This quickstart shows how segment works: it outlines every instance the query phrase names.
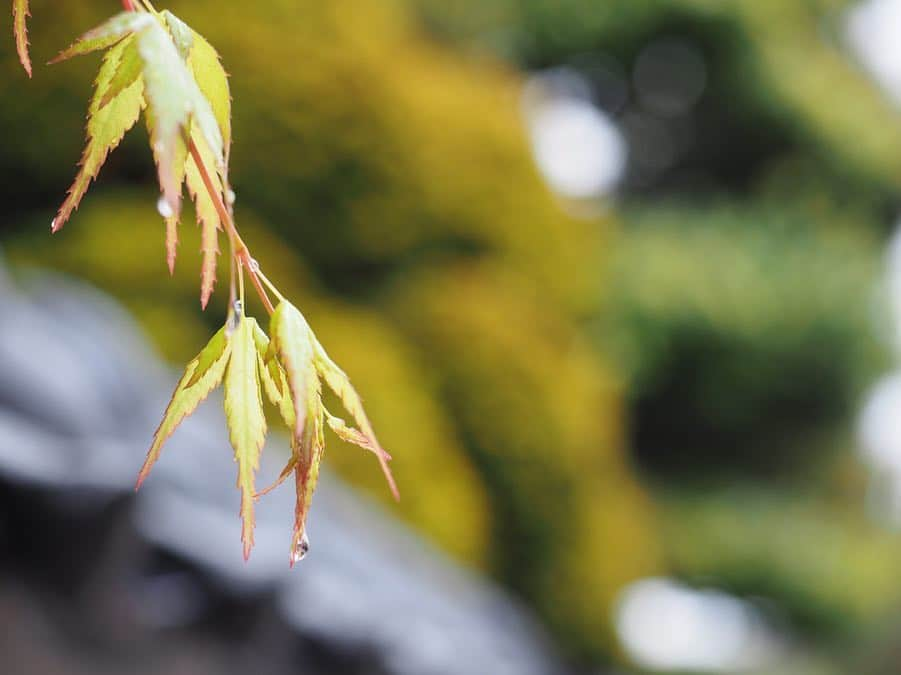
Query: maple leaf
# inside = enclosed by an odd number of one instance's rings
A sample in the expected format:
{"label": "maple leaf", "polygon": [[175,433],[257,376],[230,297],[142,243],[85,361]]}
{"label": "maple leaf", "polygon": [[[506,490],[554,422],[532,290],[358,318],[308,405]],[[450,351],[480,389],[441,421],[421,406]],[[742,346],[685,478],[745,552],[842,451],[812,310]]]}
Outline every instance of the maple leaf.
{"label": "maple leaf", "polygon": [[107,83],[97,109],[101,109],[114,100],[125,90],[141,77],[143,66],[137,46],[136,40],[130,38],[121,50],[114,74]]}
{"label": "maple leaf", "polygon": [[244,558],[248,558],[253,545],[255,473],[259,467],[259,459],[265,439],[267,428],[262,403],[256,346],[254,342],[254,318],[240,317],[239,323],[229,339],[233,344],[231,357],[225,378],[225,408],[227,425],[238,468],[238,486],[241,492],[242,540],[244,544]]}
{"label": "maple leaf", "polygon": [[[226,167],[228,162],[231,140],[231,99],[227,76],[217,52],[200,34],[192,31],[192,46],[187,57],[187,62],[204,97],[208,100],[222,136]],[[186,182],[190,196],[194,200],[197,221],[201,231],[201,306],[205,309],[213,292],[218,254],[218,232],[223,229],[220,216],[212,197],[208,191],[193,157],[190,157],[187,168]],[[227,184],[224,175],[208,174],[214,190],[225,198]],[[206,166],[215,165],[209,149],[195,138],[195,144]]]}
{"label": "maple leaf", "polygon": [[174,392],[160,425],[155,433],[151,446],[137,480],[136,489],[143,483],[158,458],[165,442],[174,432],[184,419],[194,412],[199,405],[221,383],[231,352],[231,342],[227,337],[224,327],[215,334],[204,348],[187,366]]}
{"label": "maple leaf", "polygon": [[52,224],[52,231],[57,231],[63,226],[77,207],[93,179],[95,179],[109,152],[116,148],[126,133],[137,121],[144,106],[143,89],[140,78],[123,89],[105,105],[101,106],[105,93],[117,70],[123,55],[133,42],[133,38],[129,37],[111,48],[104,56],[95,84],[95,91],[89,106],[87,129],[87,144],[81,159],[78,173]]}
{"label": "maple leaf", "polygon": [[12,10],[13,14],[14,31],[17,53],[20,61],[28,76],[32,77],[32,66],[28,50],[27,19],[30,15],[29,4],[29,0],[13,0]]}
{"label": "maple leaf", "polygon": [[[119,118],[107,112],[123,99],[139,98],[147,108],[147,118],[162,196],[159,209],[167,222],[167,251],[170,270],[174,264],[175,229],[180,211],[181,190],[187,159],[186,140],[195,128],[208,149],[212,164],[220,173],[224,173],[224,143],[219,121],[186,62],[195,41],[193,31],[167,11],[157,16],[142,12],[123,12],[83,35],[54,59],[52,63],[110,47],[99,75],[94,99],[89,110],[89,145],[82,162],[82,169],[54,223],[54,231],[62,227],[102,165],[109,151],[113,149],[136,120],[128,119],[129,125],[114,124]],[[107,125],[116,132],[91,136],[91,126],[97,116],[103,116],[94,126],[103,130]],[[206,83],[207,90],[220,85]]]}
{"label": "maple leaf", "polygon": [[261,361],[253,334],[260,330],[254,318],[236,314],[230,317],[228,324],[218,331],[200,353],[188,364],[173,394],[138,477],[136,487],[140,487],[159,458],[163,445],[179,426],[219,384],[224,383],[224,406],[229,435],[238,467],[238,486],[241,492],[241,508],[243,552],[245,559],[249,557],[253,542],[255,484],[254,479],[267,431],[267,426],[263,410],[258,366]]}
{"label": "maple leaf", "polygon": [[342,420],[329,416],[329,424],[333,431],[345,440],[371,451],[377,456],[385,478],[395,499],[399,499],[399,492],[388,463],[391,457],[381,446],[365,411],[361,398],[352,385],[347,375],[333,362],[317,339],[312,335],[314,350],[314,365],[317,372],[339,398],[346,410],[350,413],[359,428],[348,431]]}
{"label": "maple leaf", "polygon": [[[290,412],[282,414],[292,433],[292,457],[274,484],[259,494],[265,494],[279,485],[293,472],[296,486],[295,526],[292,541],[292,566],[304,553],[305,522],[317,481],[324,448],[323,429],[325,419],[339,437],[373,452],[378,458],[393,496],[400,497],[388,464],[390,457],[380,446],[363,408],[361,400],[346,375],[328,356],[299,310],[284,299],[276,308],[270,319],[271,343],[267,345],[262,338],[258,338],[258,349],[261,356],[260,366],[277,361],[289,389],[279,394],[276,377],[270,370],[271,382],[264,386],[272,402],[281,407],[289,395],[291,399]],[[358,425],[358,429],[348,427],[344,421],[328,413],[322,402],[320,378],[335,392]]]}
{"label": "maple leaf", "polygon": [[137,34],[139,51],[144,63],[145,96],[153,114],[152,147],[157,160],[160,188],[169,210],[175,215],[180,211],[181,185],[179,177],[184,169],[184,160],[180,156],[179,147],[190,133],[189,121],[193,120],[215,159],[215,165],[220,171],[224,169],[222,136],[209,103],[204,97],[176,47],[170,34],[159,22],[154,22]]}
{"label": "maple leaf", "polygon": [[219,127],[223,139],[225,158],[227,163],[231,142],[231,97],[227,74],[223,67],[218,53],[208,41],[194,30],[193,35],[193,43],[188,62],[195,79],[203,95],[209,102]]}
{"label": "maple leaf", "polygon": [[302,441],[307,420],[307,400],[309,393],[309,382],[317,379],[313,359],[314,353],[311,330],[302,314],[294,306],[287,302],[280,302],[270,319],[271,349],[276,356],[285,373],[293,405],[294,423],[292,430],[293,438],[298,443]]}
{"label": "maple leaf", "polygon": [[170,273],[174,272],[177,251],[182,185],[187,184],[189,194],[195,203],[198,224],[201,229],[201,306],[205,308],[213,291],[219,250],[218,233],[223,227],[215,203],[188,148],[189,141],[197,148],[205,167],[214,167],[216,171],[208,174],[218,199],[225,198],[226,163],[231,139],[231,102],[227,77],[215,49],[201,36],[167,9],[157,15],[141,12],[123,12],[83,35],[54,59],[52,63],[110,47],[97,80],[95,95],[89,110],[88,143],[78,176],[53,223],[54,232],[62,227],[75,209],[110,152],[135,122],[140,110],[124,116],[121,111],[127,104],[139,101],[145,113],[162,196],[158,206],[166,227],[166,258]]}
{"label": "maple leaf", "polygon": [[[201,252],[202,256],[201,273],[201,306],[205,309],[212,294],[215,282],[217,259],[219,253],[218,242],[218,234],[222,227],[221,220],[213,198],[207,189],[193,155],[189,156],[185,169],[186,182],[189,194],[194,202],[197,221],[201,231]],[[213,158],[207,146],[192,133],[195,145],[205,166],[209,166]],[[224,191],[221,179],[218,175],[214,174],[209,176],[217,193],[222,195]]]}

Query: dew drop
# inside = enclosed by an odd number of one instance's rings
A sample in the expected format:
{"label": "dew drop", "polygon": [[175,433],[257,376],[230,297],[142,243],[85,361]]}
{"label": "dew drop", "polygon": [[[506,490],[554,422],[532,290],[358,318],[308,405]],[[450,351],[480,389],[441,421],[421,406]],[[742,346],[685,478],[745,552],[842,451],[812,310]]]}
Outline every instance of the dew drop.
{"label": "dew drop", "polygon": [[294,563],[299,562],[305,558],[309,551],[310,545],[309,539],[305,531],[292,555],[292,559]]}
{"label": "dew drop", "polygon": [[243,310],[243,305],[240,299],[236,299],[232,306],[232,313],[226,327],[226,335],[230,337],[240,324]]}
{"label": "dew drop", "polygon": [[250,260],[249,266],[251,271],[256,273],[260,271],[260,266],[257,260],[252,258]]}
{"label": "dew drop", "polygon": [[161,196],[157,203],[157,209],[160,215],[164,218],[171,218],[174,214],[172,207],[166,199],[165,197]]}
{"label": "dew drop", "polygon": [[228,189],[225,194],[226,200],[229,205],[233,205],[236,200],[236,195],[234,191],[230,189]]}
{"label": "dew drop", "polygon": [[55,216],[51,221],[51,226],[50,224],[51,231],[55,231],[56,227],[57,218]]}

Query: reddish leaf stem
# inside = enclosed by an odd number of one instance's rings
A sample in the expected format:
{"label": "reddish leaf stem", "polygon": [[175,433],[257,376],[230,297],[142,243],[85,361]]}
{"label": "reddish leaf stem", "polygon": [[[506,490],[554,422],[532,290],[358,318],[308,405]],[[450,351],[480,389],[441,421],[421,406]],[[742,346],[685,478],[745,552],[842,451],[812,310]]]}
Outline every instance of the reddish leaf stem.
{"label": "reddish leaf stem", "polygon": [[123,8],[127,11],[135,11],[135,8],[133,4],[132,0],[122,0],[122,2]]}
{"label": "reddish leaf stem", "polygon": [[189,150],[203,181],[208,193],[212,200],[222,223],[225,228],[234,248],[234,256],[247,272],[263,304],[270,315],[274,312],[274,308],[256,272],[256,266],[245,243],[240,236],[219,191],[215,188],[208,170],[193,139],[189,139]]}

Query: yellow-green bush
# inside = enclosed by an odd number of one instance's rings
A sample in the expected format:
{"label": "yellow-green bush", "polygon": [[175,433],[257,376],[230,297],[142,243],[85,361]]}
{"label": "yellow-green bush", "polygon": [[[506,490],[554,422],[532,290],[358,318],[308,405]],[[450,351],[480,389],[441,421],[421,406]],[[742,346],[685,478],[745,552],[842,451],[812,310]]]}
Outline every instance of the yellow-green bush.
{"label": "yellow-green bush", "polygon": [[861,625],[885,621],[896,613],[901,591],[896,577],[901,548],[897,539],[885,536],[884,530],[859,510],[851,509],[833,498],[802,492],[788,493],[746,487],[742,489],[708,491],[705,495],[671,494],[661,501],[666,515],[661,518],[666,546],[674,571],[690,581],[708,585],[712,583],[742,595],[771,598],[805,633],[825,632],[833,638],[841,633],[859,638]]}
{"label": "yellow-green bush", "polygon": [[648,516],[646,502],[631,479],[620,452],[618,390],[561,309],[538,294],[532,285],[489,263],[444,265],[409,280],[388,297],[391,310],[405,331],[412,335],[436,369],[443,398],[460,426],[490,491],[495,515],[493,561],[496,572],[539,606],[569,640],[589,649],[606,633],[610,603],[623,583],[654,570],[655,550],[646,534]]}
{"label": "yellow-green bush", "polygon": [[874,287],[880,261],[874,233],[852,216],[806,204],[759,200],[753,207],[727,202],[703,209],[674,203],[631,209],[624,214],[625,225],[612,264],[611,299],[604,335],[628,381],[627,398],[633,410],[632,451],[654,475],[697,482],[718,479],[809,480],[811,465],[824,461],[838,446],[844,451],[849,427],[864,387],[887,363],[885,348],[873,333],[873,318],[889,310],[875,301]]}

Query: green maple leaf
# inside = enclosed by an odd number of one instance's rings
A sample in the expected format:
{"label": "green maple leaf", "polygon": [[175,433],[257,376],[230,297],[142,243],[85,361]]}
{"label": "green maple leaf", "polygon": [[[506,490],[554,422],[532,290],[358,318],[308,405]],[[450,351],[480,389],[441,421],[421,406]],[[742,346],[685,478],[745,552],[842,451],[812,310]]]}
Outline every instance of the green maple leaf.
{"label": "green maple leaf", "polygon": [[226,329],[222,328],[213,337],[200,353],[187,366],[174,392],[161,423],[154,436],[151,447],[137,480],[136,488],[140,487],[159,457],[164,444],[185,418],[192,414],[203,400],[221,383],[231,352],[232,345],[226,334]]}
{"label": "green maple leaf", "polygon": [[[201,306],[205,309],[213,292],[216,276],[217,259],[219,254],[218,235],[222,227],[220,216],[212,197],[207,189],[193,155],[189,156],[185,168],[185,180],[189,194],[194,201],[197,221],[201,229]],[[214,160],[207,146],[196,140],[196,130],[192,130],[192,137],[205,166],[210,166]],[[224,193],[221,176],[213,173],[210,177],[216,192],[220,195]]]}
{"label": "green maple leaf", "polygon": [[53,231],[59,230],[78,206],[92,181],[97,175],[109,152],[116,148],[126,133],[137,121],[144,106],[143,86],[139,79],[124,89],[104,106],[100,106],[104,96],[118,68],[124,52],[133,44],[134,38],[130,37],[111,48],[105,55],[95,82],[95,91],[89,106],[87,129],[87,144],[82,156],[78,173],[52,224]]}
{"label": "green maple leaf", "polygon": [[114,100],[141,77],[143,66],[137,46],[137,41],[129,38],[120,51],[118,62],[114,73],[107,84],[97,108],[101,109]]}
{"label": "green maple leaf", "polygon": [[260,390],[259,365],[260,360],[254,336],[259,329],[254,318],[238,315],[231,318],[228,325],[219,330],[200,353],[188,364],[174,392],[138,477],[137,487],[141,486],[158,460],[165,442],[181,424],[215,388],[224,383],[224,405],[229,434],[238,468],[238,486],[241,492],[242,541],[245,559],[249,556],[253,543],[255,485],[254,480],[267,431]]}
{"label": "green maple leaf", "polygon": [[255,484],[254,479],[267,430],[261,395],[257,353],[254,341],[254,319],[242,316],[237,327],[229,339],[233,344],[231,357],[225,378],[225,409],[230,438],[238,467],[238,486],[241,492],[242,539],[245,559],[249,556],[253,541]]}
{"label": "green maple leaf", "polygon": [[[231,129],[223,116],[231,113],[221,100],[225,75],[212,47],[169,11],[157,16],[142,12],[123,12],[83,35],[54,59],[53,63],[108,48],[115,52],[115,60],[106,59],[97,80],[97,92],[89,112],[89,147],[91,120],[124,98],[132,97],[135,88],[147,107],[148,126],[151,130],[151,146],[157,165],[164,207],[160,208],[167,220],[169,263],[174,264],[174,229],[181,206],[181,188],[187,160],[186,140],[192,138],[204,147],[212,166],[225,174],[225,135],[230,139]],[[62,227],[104,162],[108,153],[122,140],[120,135],[98,136],[72,190],[73,199],[65,203],[54,223],[55,230]],[[215,96],[216,113],[203,91]],[[123,135],[135,122],[121,126]],[[198,63],[198,67],[188,66],[192,56]],[[203,78],[202,86],[195,78],[195,72]]]}
{"label": "green maple leaf", "polygon": [[171,13],[165,11],[159,15],[140,12],[123,12],[85,34],[55,58],[53,62],[109,48],[98,76],[94,99],[89,109],[88,142],[76,180],[53,223],[54,232],[63,226],[98,173],[109,152],[116,147],[146,104],[146,115],[162,196],[160,210],[166,222],[167,261],[171,272],[175,263],[182,185],[187,179],[189,192],[197,205],[198,221],[202,229],[203,255],[201,301],[205,307],[213,290],[218,242],[218,231],[222,226],[212,200],[187,149],[187,141],[191,139],[206,163],[218,171],[213,177],[213,189],[223,196],[227,144],[230,140],[230,99],[226,76],[216,53],[207,41]]}
{"label": "green maple leaf", "polygon": [[[258,338],[262,365],[278,362],[289,390],[279,396],[275,379],[265,388],[273,403],[282,407],[290,394],[292,414],[282,414],[292,433],[292,456],[274,485],[263,491],[261,495],[275,488],[293,472],[296,485],[295,527],[292,542],[292,563],[299,559],[305,528],[305,522],[317,481],[324,448],[323,430],[325,421],[339,437],[373,452],[378,458],[392,493],[398,498],[398,491],[388,464],[391,456],[381,448],[363,408],[362,401],[345,374],[329,357],[298,309],[285,300],[275,308],[270,321],[271,345]],[[360,428],[351,428],[342,420],[330,414],[322,404],[320,377],[337,395]]]}
{"label": "green maple leaf", "polygon": [[399,499],[399,493],[388,463],[391,457],[380,445],[373,428],[365,412],[361,398],[352,385],[348,376],[333,362],[317,339],[312,335],[314,350],[314,364],[316,371],[339,398],[345,408],[351,415],[357,425],[358,429],[349,430],[341,419],[329,416],[329,424],[333,431],[345,440],[371,451],[377,456],[385,478],[395,499]]}

